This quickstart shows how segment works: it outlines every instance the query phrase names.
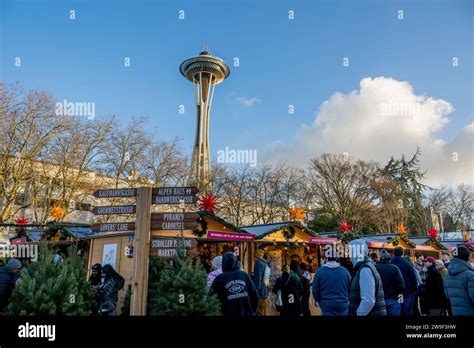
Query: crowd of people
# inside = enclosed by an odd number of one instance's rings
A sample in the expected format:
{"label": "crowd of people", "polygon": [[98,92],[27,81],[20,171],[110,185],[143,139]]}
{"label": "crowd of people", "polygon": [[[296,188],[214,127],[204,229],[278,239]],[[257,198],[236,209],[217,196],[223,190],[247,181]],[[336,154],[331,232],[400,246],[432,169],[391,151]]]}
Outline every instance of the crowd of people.
{"label": "crowd of people", "polygon": [[217,294],[221,304],[222,314],[228,316],[243,316],[266,315],[270,292],[274,292],[274,306],[282,316],[310,316],[310,295],[311,291],[315,306],[319,307],[323,316],[447,316],[474,316],[474,268],[470,260],[470,251],[464,246],[457,247],[453,259],[448,253],[443,253],[442,259],[438,260],[430,256],[426,257],[417,252],[415,262],[405,255],[402,247],[395,247],[392,254],[386,249],[381,250],[380,257],[376,254],[369,255],[366,242],[360,239],[349,242],[350,246],[362,252],[351,255],[351,267],[341,264],[337,257],[327,257],[311,279],[304,263],[300,264],[294,259],[287,265],[283,266],[282,274],[271,289],[269,284],[270,270],[264,250],[257,250],[253,273],[250,275],[243,271],[238,259],[232,252],[216,257],[213,261],[214,270],[208,276],[209,292]]}
{"label": "crowd of people", "polygon": [[[350,255],[350,264],[342,264],[337,257],[327,257],[312,278],[305,265],[292,258],[288,265],[283,266],[281,276],[277,278],[274,285],[270,286],[271,271],[265,251],[258,248],[255,257],[253,271],[250,275],[243,270],[237,255],[232,252],[214,258],[211,263],[212,269],[207,276],[207,285],[209,294],[216,294],[221,304],[221,311],[224,316],[261,316],[268,315],[270,293],[273,293],[273,305],[282,317],[311,316],[310,304],[311,296],[315,306],[319,308],[323,316],[401,316],[407,317],[424,315],[441,316],[474,316],[474,268],[470,260],[470,251],[462,246],[456,248],[453,259],[447,252],[439,260],[417,253],[413,264],[410,258],[404,255],[404,248],[395,247],[392,254],[386,249],[381,250],[380,255],[374,254],[369,255],[366,242],[360,239],[351,241],[348,245],[360,251]],[[124,278],[109,265],[94,264],[91,269],[90,282],[95,298],[98,313],[103,316],[111,316],[117,307],[118,293],[124,286]],[[6,265],[0,268],[0,314],[4,312],[14,288],[21,281],[20,272],[23,263],[16,259],[10,259]],[[54,255],[52,261],[55,265],[63,260]]]}

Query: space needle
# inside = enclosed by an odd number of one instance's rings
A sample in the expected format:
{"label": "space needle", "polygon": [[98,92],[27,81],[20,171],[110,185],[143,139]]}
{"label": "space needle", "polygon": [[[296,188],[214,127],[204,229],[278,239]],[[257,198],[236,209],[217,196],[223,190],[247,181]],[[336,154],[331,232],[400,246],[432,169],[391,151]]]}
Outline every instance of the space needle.
{"label": "space needle", "polygon": [[183,76],[193,83],[196,107],[197,108],[196,129],[191,165],[191,183],[201,189],[208,188],[210,181],[210,172],[211,168],[210,159],[209,132],[209,125],[210,111],[214,94],[215,86],[225,80],[230,75],[230,70],[227,64],[221,59],[212,55],[209,51],[206,44],[203,51],[198,56],[192,57],[184,61],[180,66],[180,71]]}

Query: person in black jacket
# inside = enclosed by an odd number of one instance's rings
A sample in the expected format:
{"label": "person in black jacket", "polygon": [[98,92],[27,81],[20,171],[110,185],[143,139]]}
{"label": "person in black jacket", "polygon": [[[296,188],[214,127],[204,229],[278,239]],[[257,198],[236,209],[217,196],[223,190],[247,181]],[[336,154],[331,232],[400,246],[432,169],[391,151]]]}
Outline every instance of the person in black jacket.
{"label": "person in black jacket", "polygon": [[421,295],[423,299],[422,313],[428,315],[437,316],[446,314],[447,303],[445,294],[444,289],[444,285],[442,277],[435,264],[436,260],[430,256],[426,258],[425,263],[427,270],[426,282],[423,290]]}
{"label": "person in black jacket", "polygon": [[3,313],[5,308],[7,305],[13,290],[15,288],[15,284],[22,266],[21,262],[16,259],[10,259],[6,266],[0,268],[0,313]]}
{"label": "person in black jacket", "polygon": [[289,267],[288,272],[284,272],[275,285],[273,290],[276,294],[280,290],[281,292],[282,306],[280,310],[280,315],[293,317],[303,315],[303,304],[302,304],[304,289],[300,274],[299,273],[299,265],[297,260],[292,260]]}
{"label": "person in black jacket", "polygon": [[390,262],[391,256],[385,249],[383,249],[380,256],[380,261],[375,266],[381,278],[384,292],[385,305],[387,313],[387,316],[401,316],[401,305],[400,303],[403,298],[403,293],[405,285],[400,269]]}
{"label": "person in black jacket", "polygon": [[407,260],[403,258],[403,247],[396,247],[394,250],[394,255],[392,258],[391,263],[399,268],[401,272],[404,281],[405,287],[403,293],[403,301],[401,304],[401,316],[406,316],[411,317],[413,313],[414,303],[415,299],[415,295],[418,287],[416,273],[417,272],[413,266]]}
{"label": "person in black jacket", "polygon": [[222,271],[224,272],[216,277],[210,289],[210,293],[216,293],[221,303],[221,311],[224,316],[255,316],[258,306],[259,296],[255,285],[249,275],[240,269],[240,263],[236,255],[232,251],[223,255],[222,264]]}
{"label": "person in black jacket", "polygon": [[118,299],[118,291],[122,289],[124,285],[124,278],[114,270],[112,266],[107,264],[102,267],[102,273],[104,276],[104,281],[101,285],[98,294],[100,300],[100,304],[99,311],[102,316],[111,316],[116,307]]}
{"label": "person in black jacket", "polygon": [[299,268],[300,272],[299,273],[303,288],[302,302],[303,316],[308,317],[306,316],[311,316],[311,312],[309,306],[310,297],[311,281],[309,274],[309,271],[307,277],[305,277],[305,273],[307,270],[307,265],[304,263],[300,263]]}

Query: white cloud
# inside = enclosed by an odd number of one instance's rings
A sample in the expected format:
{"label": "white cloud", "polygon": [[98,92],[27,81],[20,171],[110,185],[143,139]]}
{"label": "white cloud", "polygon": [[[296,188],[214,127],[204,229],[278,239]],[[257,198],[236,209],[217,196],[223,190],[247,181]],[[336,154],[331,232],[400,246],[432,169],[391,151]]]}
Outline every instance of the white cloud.
{"label": "white cloud", "polygon": [[265,150],[266,158],[272,161],[285,160],[304,167],[309,159],[324,153],[348,153],[351,157],[385,163],[391,156],[398,157],[403,154],[410,157],[419,145],[422,151],[421,166],[428,170],[426,183],[430,185],[468,183],[473,184],[473,146],[474,124],[468,125],[451,142],[440,138],[439,133],[448,122],[448,115],[454,111],[453,106],[445,100],[416,95],[408,82],[382,77],[376,78],[365,78],[360,81],[360,88],[347,94],[337,92],[322,104],[312,125],[301,125],[296,134],[296,139],[293,144],[275,143]]}
{"label": "white cloud", "polygon": [[261,101],[261,100],[255,97],[251,98],[241,97],[237,97],[236,100],[239,103],[247,107],[251,107],[256,103]]}

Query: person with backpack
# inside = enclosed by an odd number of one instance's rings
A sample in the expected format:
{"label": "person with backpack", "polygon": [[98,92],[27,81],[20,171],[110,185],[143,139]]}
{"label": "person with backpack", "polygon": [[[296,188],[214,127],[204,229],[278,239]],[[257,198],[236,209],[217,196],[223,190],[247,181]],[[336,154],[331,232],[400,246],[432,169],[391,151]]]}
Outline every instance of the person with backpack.
{"label": "person with backpack", "polygon": [[123,277],[115,271],[113,267],[109,264],[107,264],[102,267],[102,273],[104,280],[100,287],[98,294],[100,301],[99,311],[100,315],[105,316],[112,316],[112,314],[116,308],[118,299],[118,291],[122,289],[125,281]]}

